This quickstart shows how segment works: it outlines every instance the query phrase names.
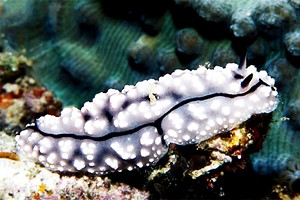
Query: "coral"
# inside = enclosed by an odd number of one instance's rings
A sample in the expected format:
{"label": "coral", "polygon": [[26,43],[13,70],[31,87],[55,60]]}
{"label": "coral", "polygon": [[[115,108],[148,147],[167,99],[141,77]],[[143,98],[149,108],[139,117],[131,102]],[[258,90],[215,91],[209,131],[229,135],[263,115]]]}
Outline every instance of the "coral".
{"label": "coral", "polygon": [[217,3],[209,0],[190,0],[189,3],[192,4],[193,9],[203,18],[208,21],[216,22],[222,22],[227,20],[231,15],[231,6],[226,1],[220,0]]}
{"label": "coral", "polygon": [[275,57],[267,63],[266,62],[266,66],[270,69],[269,72],[272,77],[276,80],[276,86],[282,91],[289,91],[293,88],[290,87],[293,85],[293,82],[296,82],[298,77],[297,74],[299,73],[295,67],[285,58],[277,57]]}
{"label": "coral", "polygon": [[24,1],[15,1],[17,2],[9,1],[2,1],[0,7],[1,5],[1,11],[0,15],[1,15],[0,23],[3,27],[7,27],[11,28],[15,27],[19,27],[32,24],[32,22],[37,21],[39,21],[34,19],[41,19],[46,13],[43,15],[41,11],[37,12],[34,12],[39,10],[34,8],[42,8],[43,6],[47,7],[47,1],[41,2],[37,2],[33,0],[26,0]]}
{"label": "coral", "polygon": [[0,90],[0,101],[1,125],[4,130],[12,130],[18,128],[16,127],[22,128],[34,118],[47,113],[50,114],[58,115],[60,111],[61,107],[61,103],[55,99],[52,93],[41,86],[31,77],[26,75],[25,72],[28,68],[32,66],[32,61],[21,55],[16,55],[12,53],[0,53],[0,68],[2,71],[1,75]]}
{"label": "coral", "polygon": [[142,36],[135,42],[129,46],[128,53],[129,59],[129,63],[131,63],[132,67],[138,71],[140,71],[144,73],[150,73],[154,71],[159,71],[154,67],[156,66],[155,59],[155,45],[153,39],[150,37]]}
{"label": "coral", "polygon": [[260,174],[272,175],[276,177],[279,183],[288,185],[287,186],[291,189],[295,190],[295,185],[298,185],[299,181],[299,177],[298,164],[300,160],[300,149],[299,145],[300,141],[299,124],[299,118],[298,114],[300,109],[298,101],[299,101],[299,80],[300,75],[298,69],[293,67],[285,58],[276,58],[268,64],[273,67],[269,74],[274,74],[279,82],[278,88],[282,91],[281,96],[282,102],[277,110],[274,114],[274,120],[271,124],[270,129],[264,142],[263,145],[262,151],[251,156],[252,164],[255,171]]}
{"label": "coral", "polygon": [[[116,12],[107,8],[112,3],[108,2],[86,1],[69,1],[64,4],[60,2],[46,1],[49,5],[49,11],[46,18],[42,19],[36,18],[37,23],[45,23],[47,26],[46,32],[42,32],[37,36],[30,33],[26,34],[26,30],[24,30],[24,37],[31,42],[26,43],[18,42],[18,39],[12,39],[11,33],[5,28],[6,39],[12,47],[17,46],[17,48],[24,45],[28,49],[27,53],[39,67],[33,68],[33,74],[49,89],[53,90],[57,96],[64,100],[65,105],[73,104],[79,105],[101,90],[106,90],[111,87],[119,89],[124,85],[129,83],[133,83],[143,79],[158,76],[159,72],[148,66],[155,61],[155,57],[149,57],[144,50],[135,55],[134,53],[128,53],[128,48],[143,35],[142,29],[135,24],[137,19],[128,19],[126,23],[120,20],[108,17],[106,15],[112,15]],[[167,42],[172,41],[172,38],[165,34],[155,38],[154,42],[160,46],[163,44],[155,42],[163,37]],[[128,8],[130,11],[132,2],[124,3],[124,9]],[[141,63],[136,63],[131,61],[145,62],[145,59],[152,61],[143,66]],[[32,40],[39,41],[39,45],[31,44]],[[141,12],[138,8],[132,12]],[[156,55],[156,49],[154,53],[150,53],[154,56]],[[145,47],[149,47],[146,40]],[[150,69],[145,72],[145,68]],[[130,55],[135,57],[131,58]],[[161,21],[167,23],[167,21]]]}
{"label": "coral", "polygon": [[278,182],[283,183],[281,184],[287,185],[290,190],[295,192],[299,192],[300,170],[300,159],[297,157],[292,156],[290,153],[280,153],[279,155],[275,155],[271,158],[266,159],[265,157],[257,157],[253,158],[253,164],[254,170],[264,175],[276,175]]}
{"label": "coral", "polygon": [[252,165],[253,163],[254,170],[264,175],[271,175],[278,174],[285,171],[287,166],[287,163],[291,160],[291,156],[288,154],[283,153],[278,156],[273,156],[267,159],[266,159],[263,157],[257,157],[253,158]]}
{"label": "coral", "polygon": [[[258,35],[260,31],[268,31],[270,26],[285,30],[286,26],[276,26],[277,22],[281,24],[288,25],[294,22],[295,12],[292,6],[284,0],[270,1],[255,1],[227,2],[223,0],[213,1],[188,1],[160,2],[159,10],[157,10],[156,1],[145,1],[143,5],[134,1],[123,2],[120,9],[111,9],[114,5],[114,1],[103,1],[99,2],[90,0],[70,1],[63,3],[56,1],[45,1],[37,3],[33,0],[28,0],[18,4],[2,3],[3,11],[1,21],[3,25],[3,32],[4,36],[1,40],[4,45],[4,50],[19,50],[25,48],[27,56],[31,57],[36,64],[32,71],[33,75],[60,98],[67,105],[73,104],[79,106],[96,93],[110,88],[121,89],[123,85],[132,84],[144,79],[156,78],[162,73],[171,72],[165,69],[169,58],[176,66],[192,68],[212,60],[218,51],[233,51],[228,40],[215,41],[215,39],[224,38],[230,35],[229,28],[233,32],[233,36],[240,38],[252,38]],[[176,49],[176,54],[171,57],[162,57],[162,55],[171,56],[162,52],[170,52]],[[182,17],[180,13],[187,17]],[[155,8],[156,12],[151,11]],[[21,34],[16,33],[20,30]],[[277,8],[279,13],[275,12]],[[226,64],[218,62],[222,65]]]}
{"label": "coral", "polygon": [[293,56],[300,56],[300,34],[299,30],[296,30],[289,32],[285,34],[284,41],[286,47],[288,52]]}
{"label": "coral", "polygon": [[299,9],[300,7],[300,1],[298,0],[289,0],[288,2],[294,7],[297,9]]}
{"label": "coral", "polygon": [[288,2],[288,0],[279,0],[275,1],[269,0],[266,0],[262,1],[258,1],[253,15],[258,24],[267,28],[265,29],[269,32],[269,28],[277,27],[278,28],[285,28],[296,20],[296,11]]}
{"label": "coral", "polygon": [[252,38],[261,32],[265,34],[271,35],[276,37],[278,30],[286,30],[297,21],[297,13],[296,15],[297,2],[288,2],[288,0],[279,0],[275,1],[271,0],[245,1],[232,1],[228,2],[223,0],[212,1],[200,0],[195,1],[191,0],[189,1],[174,1],[179,5],[192,8],[198,15],[200,17],[208,21],[216,23],[228,23],[228,27],[232,30],[234,36],[240,38]]}
{"label": "coral", "polygon": [[122,183],[112,183],[110,179],[106,178],[96,177],[91,178],[86,176],[77,177],[73,176],[61,176],[58,174],[50,172],[31,163],[26,164],[23,162],[6,159],[0,159],[0,169],[5,171],[7,173],[1,173],[0,176],[1,183],[0,190],[0,195],[1,199],[79,199],[148,199],[149,195],[146,191],[139,190]]}
{"label": "coral", "polygon": [[2,152],[3,154],[3,152],[15,154],[17,152],[15,143],[14,138],[11,137],[6,134],[4,133],[6,132],[1,131],[0,134],[0,152]]}
{"label": "coral", "polygon": [[256,24],[251,15],[251,12],[250,12],[245,9],[237,11],[232,15],[230,28],[232,31],[235,37],[254,37],[257,33],[257,29]]}
{"label": "coral", "polygon": [[[251,159],[254,163],[257,158],[261,167],[255,168],[257,173],[264,171],[278,172],[278,168],[287,169],[288,162],[277,162],[284,155],[295,158],[295,164],[298,158],[299,124],[299,69],[297,27],[299,27],[299,0],[254,0],[226,1],[222,0],[210,1],[175,0],[171,1],[153,1],[147,0],[142,3],[135,1],[99,1],[89,0],[49,1],[26,0],[22,1],[0,1],[0,20],[1,28],[0,51],[9,51],[26,52],[27,56],[32,58],[34,64],[31,71],[37,81],[42,82],[46,89],[52,91],[67,105],[80,105],[96,93],[112,88],[121,89],[124,85],[150,78],[156,78],[160,75],[171,72],[176,68],[185,68],[194,69],[200,64],[211,62],[207,67],[216,65],[224,66],[228,61],[236,62],[244,46],[248,47],[248,62],[265,69],[276,79],[276,85],[279,90],[282,106],[274,116],[273,123],[267,135],[261,152],[253,155]],[[187,28],[191,28],[197,31],[202,40],[202,52],[189,59],[185,59],[176,49],[176,32]],[[13,82],[3,88],[1,83],[1,128],[8,126],[2,124],[5,120],[6,107],[15,115],[19,109],[13,106],[19,93],[15,93],[11,88],[19,88]],[[133,52],[130,59],[130,47],[144,37],[152,40],[143,41],[142,46],[151,50],[150,54],[142,52]],[[33,79],[25,79],[24,84],[29,86]],[[7,80],[14,79],[19,75],[9,72],[12,76]],[[28,106],[36,100],[30,96]],[[130,60],[140,61],[138,65]],[[41,97],[47,99],[47,92]],[[29,114],[27,121],[33,120]],[[179,177],[176,184],[182,183]],[[169,180],[161,183],[171,184]],[[42,108],[38,106],[34,110]]]}
{"label": "coral", "polygon": [[300,126],[300,108],[299,110],[300,106],[300,100],[298,99],[294,101],[292,101],[290,102],[287,107],[287,116],[289,119],[290,124],[294,127],[295,127],[296,130],[299,130]]}
{"label": "coral", "polygon": [[176,32],[175,41],[176,44],[175,45],[177,52],[187,57],[190,57],[190,59],[197,57],[201,54],[202,47],[203,41],[202,39],[197,32],[197,31],[191,28],[184,28],[186,29],[182,29]]}
{"label": "coral", "polygon": [[45,113],[53,115],[58,115],[59,113],[59,108],[61,107],[61,103],[56,100],[55,99],[52,92],[48,91],[43,87],[34,87],[26,93],[24,98],[25,100],[25,105],[29,110],[30,108],[30,112],[37,114]]}
{"label": "coral", "polygon": [[11,53],[1,53],[0,56],[0,84],[4,84],[6,82],[10,82],[8,81],[14,80],[18,77],[25,74],[25,68],[28,67],[32,66],[32,61],[24,57],[23,55],[15,56]]}
{"label": "coral", "polygon": [[174,71],[176,70],[174,69],[181,69],[183,68],[180,62],[173,49],[169,50],[165,49],[162,49],[159,53],[157,57],[157,61],[160,68],[160,71],[163,73],[170,73]]}
{"label": "coral", "polygon": [[298,158],[292,157],[287,160],[285,165],[286,167],[285,169],[281,171],[279,179],[282,181],[285,181],[288,185],[290,189],[296,192],[300,192],[299,184],[300,182],[300,159]]}

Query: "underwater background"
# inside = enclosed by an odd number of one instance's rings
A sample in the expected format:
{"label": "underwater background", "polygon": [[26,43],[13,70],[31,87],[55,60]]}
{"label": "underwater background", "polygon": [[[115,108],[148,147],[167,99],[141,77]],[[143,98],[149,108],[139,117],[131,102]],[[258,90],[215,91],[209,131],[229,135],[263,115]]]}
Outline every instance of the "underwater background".
{"label": "underwater background", "polygon": [[[1,133],[12,138],[25,124],[46,113],[59,114],[61,107],[72,105],[81,107],[85,101],[91,101],[96,93],[105,92],[110,88],[121,90],[125,85],[135,84],[139,81],[151,78],[155,79],[176,69],[196,69],[200,64],[212,68],[217,65],[223,67],[230,62],[237,63],[247,50],[247,65],[255,65],[259,70],[264,69],[275,79],[280,98],[280,104],[273,114],[269,128],[265,131],[261,145],[255,145],[255,152],[251,152],[248,157],[243,158],[243,163],[234,163],[228,167],[236,169],[227,177],[219,174],[227,169],[214,172],[207,182],[200,179],[196,183],[178,176],[177,171],[149,183],[140,178],[135,182],[127,180],[127,175],[109,175],[112,181],[105,179],[103,184],[115,186],[114,180],[125,184],[126,191],[119,196],[137,191],[126,188],[132,186],[150,193],[140,193],[140,198],[163,198],[168,199],[181,198],[258,199],[262,198],[281,199],[300,198],[300,43],[300,0],[294,0],[156,0],[29,0],[0,0],[0,101]],[[31,109],[16,106],[17,101],[25,102]],[[7,84],[14,84],[21,88],[17,95],[13,91],[12,86]],[[1,148],[0,158],[7,157],[5,148]],[[4,188],[0,197],[7,197]],[[25,74],[32,79],[24,78]],[[192,183],[196,186],[186,186]]]}

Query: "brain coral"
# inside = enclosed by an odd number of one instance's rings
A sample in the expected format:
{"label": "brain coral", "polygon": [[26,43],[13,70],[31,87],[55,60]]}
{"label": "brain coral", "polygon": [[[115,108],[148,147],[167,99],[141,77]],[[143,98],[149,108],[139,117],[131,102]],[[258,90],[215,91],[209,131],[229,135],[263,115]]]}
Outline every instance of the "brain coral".
{"label": "brain coral", "polygon": [[[46,86],[53,91],[64,101],[65,105],[73,104],[78,105],[90,98],[96,93],[111,88],[121,89],[123,85],[136,83],[137,81],[149,78],[156,78],[160,75],[170,71],[167,66],[170,58],[176,66],[183,65],[190,68],[195,68],[199,64],[214,60],[214,53],[232,51],[230,34],[240,38],[255,37],[260,31],[269,30],[268,28],[283,29],[295,21],[295,8],[285,0],[269,1],[236,1],[228,2],[221,0],[214,2],[204,0],[190,1],[146,1],[142,4],[137,1],[120,2],[114,1],[71,0],[63,3],[58,1],[43,1],[27,0],[16,3],[2,3],[3,10],[0,21],[3,28],[5,49],[19,50],[25,48],[28,54],[39,67],[35,67],[32,73]],[[172,56],[161,52],[173,52],[173,58],[165,56]],[[237,62],[237,56],[228,60],[232,62]],[[239,51],[239,46],[233,47],[235,51]],[[119,6],[118,8],[114,7],[117,2]],[[202,26],[208,26],[204,30]],[[217,63],[223,65],[227,63]]]}

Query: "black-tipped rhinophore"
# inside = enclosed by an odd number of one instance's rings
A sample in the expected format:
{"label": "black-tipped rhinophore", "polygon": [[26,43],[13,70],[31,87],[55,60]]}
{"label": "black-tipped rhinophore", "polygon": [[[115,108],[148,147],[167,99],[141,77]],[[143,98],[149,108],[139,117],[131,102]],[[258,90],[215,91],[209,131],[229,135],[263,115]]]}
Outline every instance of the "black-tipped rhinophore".
{"label": "black-tipped rhinophore", "polygon": [[241,83],[241,87],[244,88],[248,86],[253,77],[253,74],[252,73],[248,75]]}
{"label": "black-tipped rhinophore", "polygon": [[241,55],[241,58],[239,64],[238,69],[245,69],[247,65],[246,64],[246,59],[247,51],[245,47],[245,51],[244,49]]}

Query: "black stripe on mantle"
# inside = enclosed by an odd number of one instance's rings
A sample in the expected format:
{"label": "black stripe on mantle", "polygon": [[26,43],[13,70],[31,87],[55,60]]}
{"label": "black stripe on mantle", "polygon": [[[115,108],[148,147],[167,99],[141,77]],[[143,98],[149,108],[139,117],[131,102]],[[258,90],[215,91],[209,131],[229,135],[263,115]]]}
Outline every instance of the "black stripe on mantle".
{"label": "black stripe on mantle", "polygon": [[191,102],[198,101],[203,101],[217,97],[235,98],[237,97],[244,96],[253,92],[262,85],[269,86],[271,85],[266,84],[263,80],[259,79],[259,82],[254,85],[247,91],[242,93],[236,94],[219,93],[215,93],[207,95],[201,97],[197,97],[186,99],[180,102],[171,108],[165,113],[157,119],[152,122],[149,122],[128,130],[111,132],[103,136],[98,137],[87,135],[78,135],[71,133],[65,133],[57,134],[47,133],[40,130],[39,129],[36,122],[32,125],[27,126],[25,129],[31,129],[38,132],[42,135],[46,137],[61,138],[70,137],[68,138],[73,138],[78,140],[82,140],[86,139],[96,141],[103,141],[111,139],[111,138],[123,136],[135,133],[143,128],[152,126],[156,128],[159,134],[159,135],[163,135],[163,131],[161,127],[161,123],[164,118],[170,113],[180,107]]}

